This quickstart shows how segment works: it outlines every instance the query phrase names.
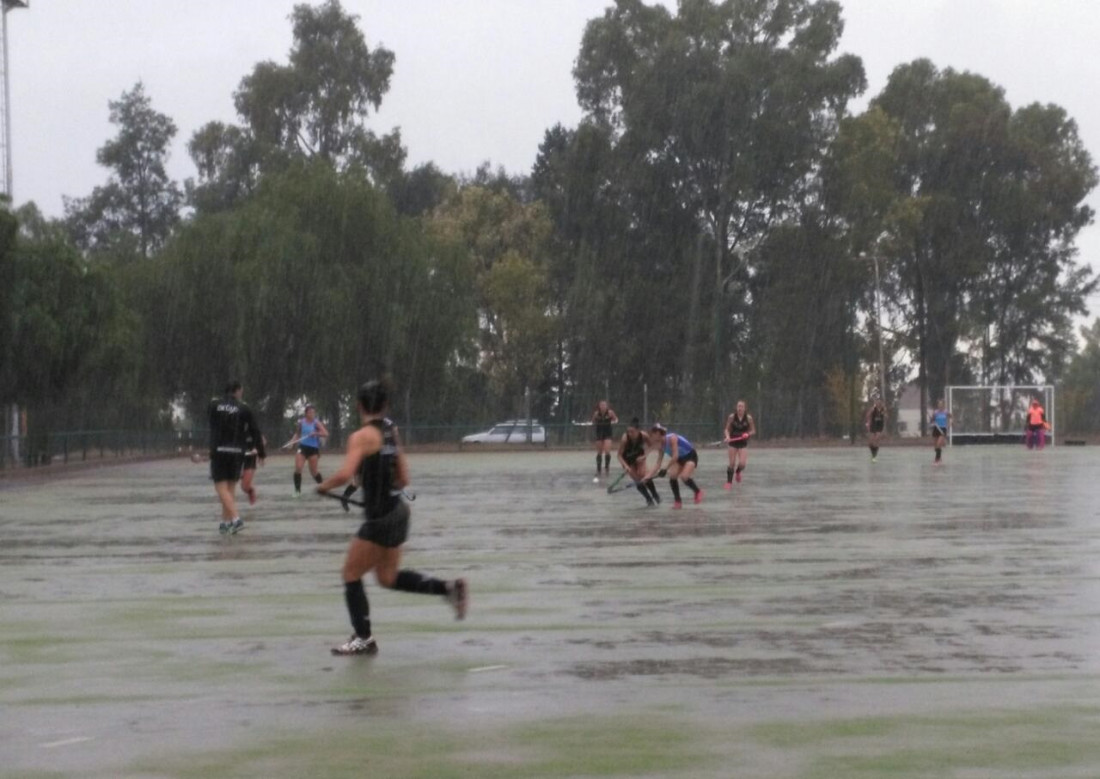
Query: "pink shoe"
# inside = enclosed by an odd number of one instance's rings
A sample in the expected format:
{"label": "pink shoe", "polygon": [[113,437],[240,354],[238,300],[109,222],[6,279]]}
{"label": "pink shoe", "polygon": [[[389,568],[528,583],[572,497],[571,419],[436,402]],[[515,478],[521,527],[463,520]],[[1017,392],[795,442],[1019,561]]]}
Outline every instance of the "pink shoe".
{"label": "pink shoe", "polygon": [[680,500],[676,500],[673,505],[673,509],[682,509],[682,503]]}
{"label": "pink shoe", "polygon": [[729,491],[732,487],[732,483],[728,482],[723,485],[723,489]]}
{"label": "pink shoe", "polygon": [[699,504],[703,501],[704,493],[701,489],[699,492],[695,493],[694,498],[694,503]]}
{"label": "pink shoe", "polygon": [[738,483],[742,483],[742,476],[740,471],[735,474],[735,478]]}

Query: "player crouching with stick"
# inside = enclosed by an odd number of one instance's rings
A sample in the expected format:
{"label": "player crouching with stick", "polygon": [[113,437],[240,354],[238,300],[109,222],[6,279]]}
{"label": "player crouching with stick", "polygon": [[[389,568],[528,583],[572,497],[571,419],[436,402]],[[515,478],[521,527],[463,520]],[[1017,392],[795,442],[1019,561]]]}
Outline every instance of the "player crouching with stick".
{"label": "player crouching with stick", "polygon": [[647,450],[650,445],[650,437],[640,429],[640,421],[635,417],[630,422],[621,439],[618,451],[618,459],[625,472],[624,476],[628,474],[636,488],[646,501],[647,506],[653,506],[660,503],[660,498],[655,485],[651,478],[646,479],[646,470]]}
{"label": "player crouching with stick", "polygon": [[[651,480],[654,475],[663,476],[667,474],[674,500],[673,509],[682,508],[678,478],[694,492],[694,503],[701,503],[704,493],[696,484],[692,477],[698,462],[698,455],[690,441],[676,433],[670,433],[661,423],[654,423],[649,434],[652,440],[659,445],[659,454],[657,462],[652,471],[647,474],[646,481]],[[665,471],[661,466],[667,454],[672,462]]]}
{"label": "player crouching with stick", "polygon": [[334,655],[374,655],[379,651],[371,630],[368,602],[362,578],[373,569],[380,586],[406,592],[442,596],[451,603],[459,620],[464,618],[467,606],[467,585],[464,579],[444,581],[407,569],[400,570],[401,548],[407,537],[410,514],[409,506],[401,498],[402,490],[410,483],[406,455],[400,450],[397,428],[385,415],[391,390],[386,381],[370,381],[360,387],[358,394],[358,408],[362,426],[349,437],[346,457],[340,470],[318,485],[317,490],[321,494],[343,485],[358,474],[364,495],[365,519],[348,548],[342,572],[345,589],[345,598],[354,633],[346,643],[332,649]]}

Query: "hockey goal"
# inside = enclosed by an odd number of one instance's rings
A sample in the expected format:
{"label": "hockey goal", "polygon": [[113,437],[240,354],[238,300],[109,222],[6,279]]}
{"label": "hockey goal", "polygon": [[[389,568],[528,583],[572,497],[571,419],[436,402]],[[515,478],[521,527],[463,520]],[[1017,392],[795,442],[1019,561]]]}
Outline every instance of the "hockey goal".
{"label": "hockey goal", "polygon": [[1027,413],[1032,400],[1037,398],[1042,405],[1050,427],[1046,435],[1050,445],[1054,445],[1056,426],[1054,387],[1050,385],[960,386],[960,385],[946,387],[946,404],[951,416],[948,439],[950,444],[970,444],[1023,443],[1027,421]]}

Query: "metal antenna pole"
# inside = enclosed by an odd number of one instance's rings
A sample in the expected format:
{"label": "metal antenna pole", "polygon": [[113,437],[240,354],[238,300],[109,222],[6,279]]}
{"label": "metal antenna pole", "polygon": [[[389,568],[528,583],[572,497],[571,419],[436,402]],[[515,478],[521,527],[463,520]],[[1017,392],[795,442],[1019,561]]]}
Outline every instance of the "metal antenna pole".
{"label": "metal antenna pole", "polygon": [[7,16],[9,11],[16,8],[26,8],[29,4],[28,0],[2,0],[2,37],[0,41],[3,76],[0,86],[3,90],[0,120],[3,126],[2,138],[4,175],[3,179],[4,194],[13,199],[13,175],[11,129],[10,112],[10,74],[9,59],[8,26]]}
{"label": "metal antenna pole", "polygon": [[[2,30],[0,34],[0,64],[3,70],[0,86],[2,93],[0,97],[0,143],[4,144],[1,156],[3,167],[3,193],[13,204],[13,176],[10,107],[10,77],[7,15],[9,11],[15,8],[26,8],[29,4],[28,0],[2,0],[0,11]],[[14,463],[18,464],[20,459],[20,436],[21,432],[19,406],[13,403],[10,408],[10,450]]]}

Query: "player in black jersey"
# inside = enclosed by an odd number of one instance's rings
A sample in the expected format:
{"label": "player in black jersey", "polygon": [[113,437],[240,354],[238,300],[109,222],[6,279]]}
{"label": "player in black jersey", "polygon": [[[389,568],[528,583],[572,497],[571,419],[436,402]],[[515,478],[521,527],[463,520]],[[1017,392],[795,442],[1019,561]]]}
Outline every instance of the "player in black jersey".
{"label": "player in black jersey", "polygon": [[211,477],[222,506],[222,517],[218,530],[223,534],[235,534],[244,527],[236,508],[235,493],[246,452],[254,447],[261,462],[266,456],[263,437],[247,405],[241,402],[243,391],[240,383],[235,381],[227,385],[225,397],[211,401],[208,411],[208,418],[210,430],[210,451]]}
{"label": "player in black jersey", "polygon": [[880,448],[881,439],[885,429],[887,411],[881,398],[875,398],[873,403],[865,415],[865,427],[868,433],[868,443],[872,462],[877,461],[877,455]]}
{"label": "player in black jersey", "polygon": [[597,477],[601,474],[601,455],[602,459],[602,467],[605,474],[609,472],[611,444],[613,437],[613,425],[619,421],[615,413],[609,406],[606,400],[600,400],[592,416],[591,421],[595,429],[595,438]]}
{"label": "player in black jersey", "polygon": [[317,492],[326,492],[345,484],[357,474],[364,493],[365,519],[348,548],[342,572],[345,589],[345,598],[354,633],[346,643],[332,649],[335,655],[377,654],[378,648],[371,629],[368,602],[362,579],[372,569],[380,586],[405,592],[443,596],[452,605],[458,619],[464,619],[467,607],[467,582],[461,578],[450,581],[436,579],[408,569],[400,569],[401,547],[407,538],[410,510],[400,495],[409,482],[407,461],[400,448],[397,428],[385,415],[391,390],[385,381],[370,381],[358,390],[358,404],[362,426],[349,437],[346,456],[340,470],[318,485]]}
{"label": "player in black jersey", "polygon": [[647,451],[650,446],[650,440],[648,434],[640,429],[639,419],[635,417],[631,421],[621,439],[618,451],[618,460],[635,484],[637,490],[645,498],[647,506],[652,506],[660,502],[660,498],[652,479],[646,479],[646,462]]}
{"label": "player in black jersey", "polygon": [[729,491],[735,478],[739,484],[742,479],[741,474],[747,464],[747,449],[749,438],[756,433],[753,417],[747,411],[747,406],[744,400],[738,400],[735,411],[728,416],[724,433],[724,439],[728,446],[729,464],[727,470],[727,481],[723,488]]}

